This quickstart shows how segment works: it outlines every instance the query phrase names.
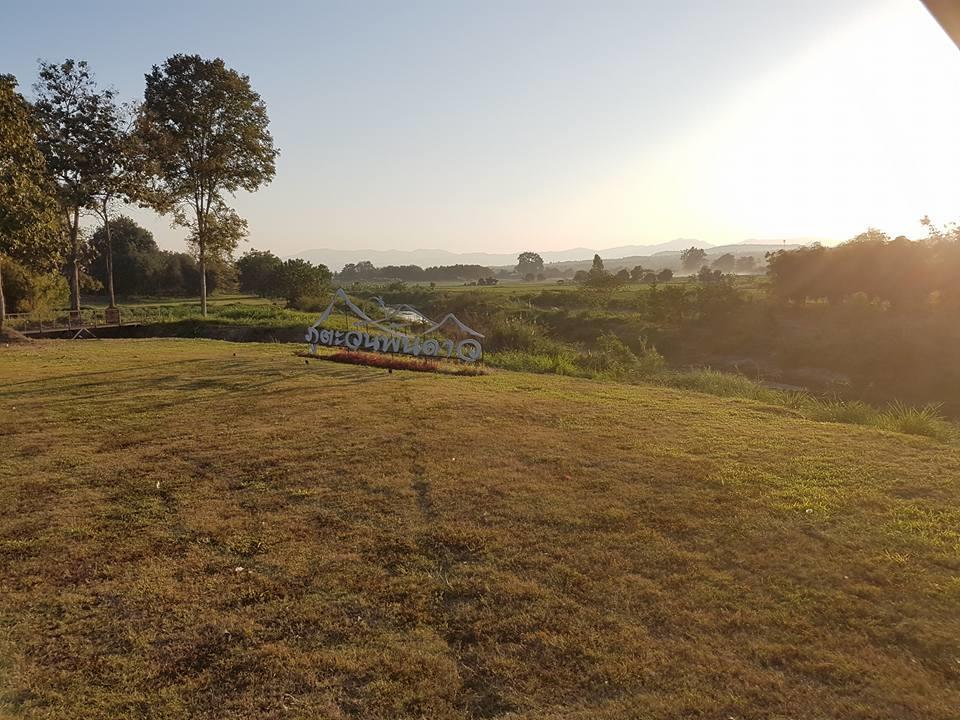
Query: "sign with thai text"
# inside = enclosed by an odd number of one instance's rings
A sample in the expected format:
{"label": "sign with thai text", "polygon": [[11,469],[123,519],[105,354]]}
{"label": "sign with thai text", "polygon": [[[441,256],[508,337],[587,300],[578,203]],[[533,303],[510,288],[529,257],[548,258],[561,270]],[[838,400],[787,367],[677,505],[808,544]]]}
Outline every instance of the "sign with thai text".
{"label": "sign with thai text", "polygon": [[[383,317],[373,318],[352,302],[343,289],[338,289],[333,299],[317,321],[307,331],[305,338],[315,354],[319,346],[340,347],[355,351],[404,354],[418,357],[455,359],[471,363],[483,359],[482,340],[484,336],[465,325],[451,313],[435,323],[409,305],[389,306],[379,298],[374,298],[379,304]],[[352,321],[353,329],[336,329],[325,327],[339,300],[343,305],[344,311]]]}

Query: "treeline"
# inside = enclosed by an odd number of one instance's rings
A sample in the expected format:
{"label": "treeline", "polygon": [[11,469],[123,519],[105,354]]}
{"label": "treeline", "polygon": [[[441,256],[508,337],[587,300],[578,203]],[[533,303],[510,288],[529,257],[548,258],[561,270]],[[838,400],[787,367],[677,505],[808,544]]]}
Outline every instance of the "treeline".
{"label": "treeline", "polygon": [[391,265],[376,267],[369,261],[348,264],[335,276],[338,281],[345,283],[380,280],[397,280],[407,282],[453,281],[482,281],[486,284],[495,284],[487,282],[491,279],[495,280],[494,272],[490,268],[479,265],[467,264],[460,264],[422,268],[416,265]]}
{"label": "treeline", "polygon": [[944,306],[960,307],[960,228],[955,225],[938,230],[925,218],[929,233],[928,239],[913,241],[901,236],[891,240],[887,234],[877,230],[870,230],[843,244],[831,248],[815,245],[811,247],[768,254],[767,261],[772,294],[777,298],[797,303],[824,300],[832,304],[839,304],[852,299],[868,302],[881,302],[898,309]]}
{"label": "treeline", "polygon": [[[195,296],[200,285],[200,268],[196,257],[190,253],[161,250],[150,232],[126,216],[119,216],[111,222],[111,244],[107,246],[106,229],[102,224],[90,237],[91,260],[87,266],[87,272],[94,282],[87,285],[91,293],[106,293],[110,278],[110,263],[112,262],[115,295],[126,296]],[[236,270],[228,258],[216,258],[207,265],[207,287],[209,291],[236,289]]]}
{"label": "treeline", "polygon": [[[189,283],[200,294],[202,312],[206,315],[206,295],[238,244],[247,234],[247,224],[227,202],[240,189],[251,193],[274,178],[276,155],[264,101],[252,88],[249,78],[225,66],[224,61],[177,53],[146,73],[142,102],[120,103],[113,89],[99,87],[86,61],[41,62],[32,102],[19,93],[14,76],[0,76],[0,326],[6,313],[3,271],[6,263],[37,278],[59,269],[69,283],[71,311],[79,312],[81,291],[89,288],[91,273],[99,275],[113,306],[118,285],[180,293]],[[185,229],[192,257],[139,250],[127,256],[138,259],[125,269],[143,276],[121,279],[113,258],[112,225],[124,203],[151,208]],[[80,220],[93,213],[104,226],[99,250],[93,249]],[[90,261],[102,256],[102,265],[92,269]]]}
{"label": "treeline", "polygon": [[236,263],[239,287],[240,291],[267,297],[284,297],[292,304],[296,305],[307,299],[320,295],[329,287],[332,276],[326,265],[314,265],[305,260],[297,258],[282,260],[270,251],[260,251],[253,249],[242,256]]}

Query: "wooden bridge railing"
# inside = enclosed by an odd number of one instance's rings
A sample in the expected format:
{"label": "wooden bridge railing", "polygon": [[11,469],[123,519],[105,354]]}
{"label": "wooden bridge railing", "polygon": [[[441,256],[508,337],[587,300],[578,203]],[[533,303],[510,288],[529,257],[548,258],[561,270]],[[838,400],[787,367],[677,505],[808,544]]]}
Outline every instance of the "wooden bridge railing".
{"label": "wooden bridge railing", "polygon": [[5,321],[7,326],[20,332],[32,334],[51,332],[61,332],[71,330],[94,329],[100,327],[117,327],[123,325],[137,325],[154,322],[159,322],[169,318],[169,311],[162,308],[139,307],[134,310],[109,309],[105,308],[86,308],[77,313],[69,311],[59,311],[43,313],[7,313]]}

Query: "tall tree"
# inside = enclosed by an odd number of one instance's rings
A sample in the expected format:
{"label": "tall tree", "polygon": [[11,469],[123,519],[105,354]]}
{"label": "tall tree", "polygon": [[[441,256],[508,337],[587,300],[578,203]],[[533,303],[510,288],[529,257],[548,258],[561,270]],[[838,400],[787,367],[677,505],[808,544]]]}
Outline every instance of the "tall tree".
{"label": "tall tree", "polygon": [[535,274],[542,273],[544,269],[544,262],[542,258],[538,253],[527,251],[519,254],[518,259],[518,263],[515,270],[522,276],[529,274]]}
{"label": "tall tree", "polygon": [[90,240],[91,246],[96,253],[89,269],[91,275],[109,289],[111,284],[110,277],[114,276],[115,292],[126,295],[149,294],[156,291],[150,285],[152,277],[162,263],[161,252],[151,233],[128,217],[118,214],[96,229]]}
{"label": "tall tree", "polygon": [[603,278],[606,274],[606,273],[602,259],[599,254],[595,254],[592,262],[592,266],[589,272],[592,278]]}
{"label": "tall tree", "polygon": [[691,270],[699,268],[703,263],[706,257],[706,253],[703,249],[695,247],[691,247],[681,252],[681,263],[684,269]]}
{"label": "tall tree", "polygon": [[237,260],[238,279],[241,292],[253,293],[262,296],[275,296],[280,293],[280,272],[284,262],[270,251],[261,251],[252,249]]}
{"label": "tall tree", "polygon": [[207,314],[206,267],[213,254],[232,251],[245,233],[245,224],[227,204],[223,193],[252,192],[273,179],[278,151],[274,148],[265,103],[252,88],[248,77],[226,67],[222,59],[206,60],[197,55],[177,54],[146,75],[146,87],[138,129],[138,135],[151,161],[151,173],[155,182],[152,193],[143,197],[159,211],[172,214],[175,223],[190,229],[190,240],[195,246],[200,266],[202,314]]}
{"label": "tall tree", "polygon": [[142,176],[145,169],[142,151],[133,132],[134,107],[125,105],[114,114],[114,125],[112,134],[105,136],[102,149],[103,172],[93,197],[91,206],[102,222],[103,236],[99,245],[106,264],[105,282],[108,292],[110,309],[116,307],[114,261],[111,217],[117,203],[137,201],[141,196]]}
{"label": "tall tree", "polygon": [[712,267],[723,272],[732,272],[735,267],[737,259],[736,256],[731,253],[724,253],[715,259],[712,263]]}
{"label": "tall tree", "polygon": [[59,244],[57,234],[57,204],[52,194],[53,188],[46,171],[44,158],[37,145],[36,129],[32,121],[29,105],[16,90],[16,79],[9,75],[0,75],[0,328],[4,326],[6,311],[2,280],[4,256],[28,265],[35,271],[50,269],[59,261]]}
{"label": "tall tree", "polygon": [[80,264],[83,247],[80,232],[80,214],[84,209],[93,205],[106,180],[112,174],[116,139],[117,113],[113,90],[98,90],[87,62],[68,59],[59,64],[46,62],[40,64],[39,80],[34,87],[37,97],[34,108],[40,125],[39,144],[48,168],[56,183],[63,227],[69,240],[71,308],[79,312],[80,292]]}

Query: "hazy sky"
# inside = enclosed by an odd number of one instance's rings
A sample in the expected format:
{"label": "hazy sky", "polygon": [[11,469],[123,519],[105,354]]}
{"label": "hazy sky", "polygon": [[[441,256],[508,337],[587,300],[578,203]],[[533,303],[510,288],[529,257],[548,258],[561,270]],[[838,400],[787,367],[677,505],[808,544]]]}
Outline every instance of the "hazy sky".
{"label": "hazy sky", "polygon": [[[176,51],[219,57],[249,77],[266,102],[281,155],[273,184],[234,203],[251,224],[250,245],[285,255],[315,247],[519,251],[656,243],[684,236],[721,244],[751,238],[847,238],[871,224],[897,234],[920,235],[917,219],[926,213],[939,221],[960,220],[960,53],[917,0],[677,0],[645,1],[297,2],[79,2],[4,0],[0,71],[14,73],[29,96],[38,59],[87,58],[102,85],[113,85],[124,99],[141,99],[145,72]],[[184,232],[144,210],[135,212],[165,247],[180,249]]]}

